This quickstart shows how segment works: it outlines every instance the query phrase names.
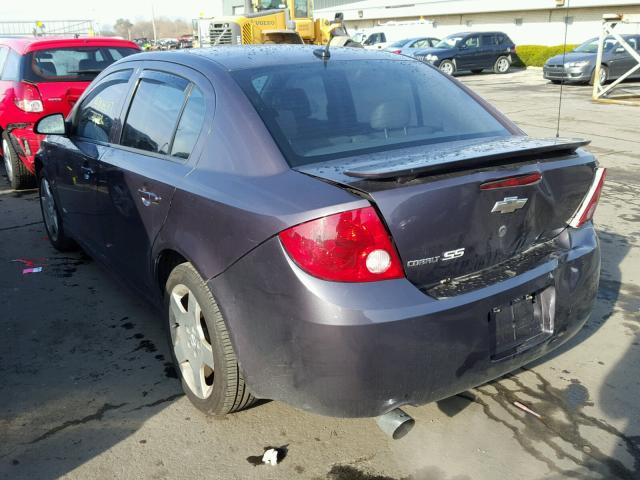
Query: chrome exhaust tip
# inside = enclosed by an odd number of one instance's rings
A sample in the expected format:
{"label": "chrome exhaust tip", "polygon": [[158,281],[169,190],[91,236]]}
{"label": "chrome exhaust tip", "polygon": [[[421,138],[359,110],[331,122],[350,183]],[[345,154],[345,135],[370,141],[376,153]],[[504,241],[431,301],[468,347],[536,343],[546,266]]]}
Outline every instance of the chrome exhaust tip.
{"label": "chrome exhaust tip", "polygon": [[397,408],[387,413],[376,418],[376,422],[381,430],[395,440],[401,439],[403,437],[415,426],[415,420],[405,412],[399,408]]}

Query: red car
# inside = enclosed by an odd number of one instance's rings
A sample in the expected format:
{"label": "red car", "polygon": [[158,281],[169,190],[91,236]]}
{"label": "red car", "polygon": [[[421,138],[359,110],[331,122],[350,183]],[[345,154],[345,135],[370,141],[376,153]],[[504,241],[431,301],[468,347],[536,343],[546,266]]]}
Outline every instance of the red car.
{"label": "red car", "polygon": [[12,188],[19,189],[31,186],[33,182],[34,158],[43,137],[33,132],[33,126],[39,118],[54,113],[61,113],[66,116],[90,82],[105,68],[119,59],[141,51],[137,44],[125,40],[106,38],[0,38],[0,131],[2,138],[2,153],[7,174]]}

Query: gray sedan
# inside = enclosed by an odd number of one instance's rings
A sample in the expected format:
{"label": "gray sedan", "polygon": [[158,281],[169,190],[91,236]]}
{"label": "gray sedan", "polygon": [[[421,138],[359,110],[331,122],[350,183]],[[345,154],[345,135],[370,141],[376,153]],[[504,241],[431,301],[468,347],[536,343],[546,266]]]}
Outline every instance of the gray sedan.
{"label": "gray sedan", "polygon": [[395,42],[384,49],[387,51],[398,54],[413,56],[413,53],[418,49],[427,48],[435,46],[440,40],[432,37],[413,37]]}
{"label": "gray sedan", "polygon": [[[543,77],[555,83],[565,82],[578,83],[588,83],[593,85],[595,76],[595,70],[598,47],[598,38],[592,38],[564,56],[561,54],[548,59],[543,68]],[[602,63],[600,83],[604,84],[607,80],[613,80],[621,76],[638,62],[627,51],[614,37],[606,37],[605,42]],[[621,35],[635,49],[640,52],[640,35]],[[629,78],[640,78],[640,70],[638,70]]]}

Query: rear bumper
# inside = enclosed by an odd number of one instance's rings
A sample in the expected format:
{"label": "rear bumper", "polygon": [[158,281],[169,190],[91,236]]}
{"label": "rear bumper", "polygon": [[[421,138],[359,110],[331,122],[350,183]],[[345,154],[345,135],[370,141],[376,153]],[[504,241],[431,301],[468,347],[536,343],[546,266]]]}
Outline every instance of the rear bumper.
{"label": "rear bumper", "polygon": [[[363,284],[344,284],[322,281],[307,275],[289,261],[276,237],[266,242],[209,283],[223,310],[247,384],[255,396],[283,401],[299,408],[330,416],[349,417],[377,416],[404,404],[418,405],[444,398],[489,381],[532,361],[556,348],[575,334],[588,318],[597,293],[600,265],[599,247],[594,228],[590,225],[563,233],[558,241],[558,249],[534,268],[507,280],[447,299],[437,300],[423,293],[405,279]],[[488,324],[489,313],[494,307],[508,304],[512,299],[548,288],[555,288],[554,331],[551,337],[524,352],[500,361],[491,360],[491,334]]]}
{"label": "rear bumper", "polygon": [[20,159],[31,173],[35,173],[35,167],[34,165],[35,155],[40,147],[40,143],[45,136],[36,134],[33,130],[34,124],[30,123],[23,124],[9,124],[6,129],[13,145],[17,152]]}

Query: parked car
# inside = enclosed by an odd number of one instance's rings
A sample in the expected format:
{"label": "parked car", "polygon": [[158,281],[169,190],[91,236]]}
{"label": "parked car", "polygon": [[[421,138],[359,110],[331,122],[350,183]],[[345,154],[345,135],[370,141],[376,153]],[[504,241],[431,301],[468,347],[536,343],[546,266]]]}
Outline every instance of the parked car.
{"label": "parked car", "polygon": [[[565,82],[570,83],[594,83],[599,38],[592,38],[565,55],[557,55],[547,60],[543,68],[543,77],[555,83]],[[617,79],[639,62],[613,37],[605,37],[604,47],[600,73],[600,83],[604,85],[605,81]],[[640,52],[640,35],[621,35],[636,51]],[[640,70],[638,70],[628,78],[640,78]]]}
{"label": "parked car", "polygon": [[41,137],[33,133],[33,126],[38,119],[50,113],[67,114],[90,82],[106,67],[117,60],[140,50],[136,43],[110,38],[79,38],[0,38],[0,132],[2,136],[2,152],[5,168],[12,188],[19,189],[30,186],[33,180],[34,157],[40,145]]}
{"label": "parked car", "polygon": [[327,59],[314,46],[262,45],[131,55],[104,70],[65,119],[59,113],[40,120],[36,131],[48,135],[36,159],[43,216],[51,244],[61,251],[78,244],[143,297],[163,306],[170,345],[187,397],[204,412],[221,415],[242,409],[258,398],[276,399],[319,414],[350,417],[379,416],[407,404],[417,405],[447,397],[500,376],[542,356],[571,338],[589,317],[598,287],[600,256],[592,219],[605,173],[582,141],[531,138],[464,86],[431,67],[399,55],[356,49],[332,49]]}
{"label": "parked car", "polygon": [[183,49],[188,48],[193,48],[194,36],[191,34],[187,34],[180,36],[178,40],[179,44],[179,48]]}
{"label": "parked car", "polygon": [[496,73],[504,74],[508,72],[512,63],[515,52],[515,45],[507,35],[501,32],[467,32],[447,36],[434,47],[414,52],[414,57],[418,59],[432,64],[445,73],[452,75],[457,72],[464,71],[470,71],[474,73],[479,73],[486,69],[490,69]]}
{"label": "parked car", "polygon": [[440,40],[436,38],[428,37],[412,37],[414,38],[403,39],[392,44],[385,48],[386,51],[393,53],[413,56],[413,53],[419,49],[435,46]]}

